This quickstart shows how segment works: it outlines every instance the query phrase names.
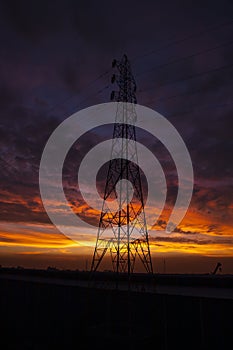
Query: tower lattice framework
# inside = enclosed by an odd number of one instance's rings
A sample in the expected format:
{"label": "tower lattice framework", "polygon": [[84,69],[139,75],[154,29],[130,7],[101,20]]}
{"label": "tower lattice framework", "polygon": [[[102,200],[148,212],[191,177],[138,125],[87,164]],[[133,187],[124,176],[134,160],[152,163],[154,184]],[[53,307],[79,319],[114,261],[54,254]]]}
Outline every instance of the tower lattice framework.
{"label": "tower lattice framework", "polygon": [[[137,118],[135,109],[136,99],[136,84],[131,69],[130,62],[125,54],[120,61],[114,60],[112,65],[118,72],[112,76],[112,83],[117,83],[119,90],[111,92],[111,100],[117,102],[117,109],[113,134],[111,154],[106,181],[101,215],[99,221],[96,244],[93,256],[91,268],[92,272],[97,270],[107,251],[109,250],[114,271],[118,273],[123,272],[130,274],[134,272],[135,261],[138,256],[148,273],[153,273],[144,206],[142,183],[141,179],[142,175],[138,164],[138,160],[135,123]],[[115,204],[115,209],[111,206],[113,199]]]}

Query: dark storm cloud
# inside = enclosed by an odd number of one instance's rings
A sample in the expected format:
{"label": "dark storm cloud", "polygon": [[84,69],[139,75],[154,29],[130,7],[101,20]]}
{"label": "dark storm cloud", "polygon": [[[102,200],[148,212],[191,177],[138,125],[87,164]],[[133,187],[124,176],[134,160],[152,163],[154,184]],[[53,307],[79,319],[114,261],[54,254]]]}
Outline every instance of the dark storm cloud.
{"label": "dark storm cloud", "polygon": [[[55,2],[35,1],[2,1],[0,7],[0,35],[1,39],[0,72],[0,135],[1,157],[0,185],[2,202],[1,207],[1,220],[41,220],[45,220],[42,207],[39,201],[38,170],[41,155],[46,141],[59,122],[69,116],[72,111],[95,103],[108,102],[112,87],[107,88],[100,94],[95,93],[110,83],[111,72],[100,79],[94,80],[111,67],[112,57],[120,58],[125,51],[133,61],[133,68],[138,85],[138,103],[151,106],[168,117],[182,135],[192,156],[196,186],[194,203],[198,210],[215,211],[218,206],[223,213],[233,200],[228,191],[229,181],[233,169],[231,160],[232,146],[232,108],[226,107],[218,109],[194,111],[203,106],[230,102],[232,93],[231,79],[232,69],[228,68],[191,79],[186,78],[232,63],[233,54],[232,46],[227,46],[189,58],[173,64],[164,64],[231,41],[233,26],[229,25],[168,47],[159,51],[158,48],[181,38],[187,37],[211,26],[229,21],[232,17],[232,4],[228,1],[208,1],[204,4],[190,1],[147,2],[121,1],[113,5],[106,1],[59,1]],[[150,146],[166,165],[170,177],[171,199],[176,195],[176,178],[168,157],[156,142]],[[209,192],[204,190],[207,179],[209,183]],[[167,98],[179,94],[184,95],[176,98]],[[36,203],[39,203],[39,211],[35,212]],[[83,152],[89,144],[83,144]],[[74,170],[70,162],[69,169]],[[152,51],[155,53],[144,56]]]}
{"label": "dark storm cloud", "polygon": [[232,195],[233,185],[232,183],[228,184],[218,184],[218,182],[209,183],[211,184],[206,183],[206,186],[195,186],[195,206],[199,211],[203,210],[209,213],[212,211],[216,211],[215,215],[223,215],[227,213],[228,208],[230,209],[232,203]]}
{"label": "dark storm cloud", "polygon": [[55,32],[63,27],[64,23],[67,18],[62,16],[62,3],[58,1],[56,4],[51,2],[39,1],[41,2],[23,1],[19,2],[17,1],[1,1],[1,8],[5,19],[18,34],[28,39],[33,43],[39,39],[49,34],[47,33]]}
{"label": "dark storm cloud", "polygon": [[18,99],[18,95],[8,86],[1,81],[0,90],[0,107],[2,112],[9,108],[12,104],[13,103]]}

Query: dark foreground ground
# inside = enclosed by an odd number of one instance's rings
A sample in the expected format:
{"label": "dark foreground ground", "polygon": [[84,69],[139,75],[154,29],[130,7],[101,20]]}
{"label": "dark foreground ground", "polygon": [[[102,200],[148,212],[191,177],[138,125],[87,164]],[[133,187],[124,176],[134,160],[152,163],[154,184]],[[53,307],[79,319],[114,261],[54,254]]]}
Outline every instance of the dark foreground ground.
{"label": "dark foreground ground", "polygon": [[[87,274],[77,274],[53,272],[30,272],[2,269],[0,273],[0,349],[132,349],[210,349],[231,349],[233,345],[233,281],[232,276],[225,277],[197,276],[157,276],[157,285],[162,287],[154,291],[146,286],[151,282],[142,276],[138,276],[134,282],[137,286],[134,291],[129,292],[123,288],[117,291],[111,289],[111,281],[108,288],[100,288],[80,286],[78,280],[87,280]],[[114,281],[114,276],[106,274],[98,276],[99,285],[108,279]],[[182,296],[174,291],[179,290],[185,290]]]}

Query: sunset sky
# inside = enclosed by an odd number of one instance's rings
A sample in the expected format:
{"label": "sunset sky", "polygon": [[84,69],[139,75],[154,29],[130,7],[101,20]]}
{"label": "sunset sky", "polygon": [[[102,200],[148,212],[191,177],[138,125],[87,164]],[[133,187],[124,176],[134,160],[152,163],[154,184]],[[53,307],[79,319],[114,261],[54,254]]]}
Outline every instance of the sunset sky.
{"label": "sunset sky", "polygon": [[[168,201],[162,216],[150,236],[151,248],[155,272],[211,272],[219,260],[223,265],[222,273],[233,273],[233,164],[232,160],[233,142],[232,134],[233,126],[232,103],[233,79],[233,1],[120,1],[116,2],[102,1],[67,1],[51,2],[39,1],[1,2],[0,7],[0,170],[0,266],[20,266],[40,268],[50,266],[61,268],[84,269],[90,266],[97,231],[77,226],[78,243],[71,241],[56,229],[50,221],[43,207],[39,189],[39,168],[41,156],[47,140],[56,127],[74,112],[98,103],[109,102],[111,90],[112,60],[121,58],[125,52],[130,59],[137,86],[138,103],[156,110],[164,116],[176,127],[186,144],[193,162],[194,176],[194,192],[189,209],[176,231],[169,235],[164,232],[170,206],[176,193],[175,181],[168,157],[156,142],[152,146],[155,155],[167,163],[170,191]],[[100,140],[106,138],[107,130],[93,130],[75,148],[79,153],[73,152],[67,161],[64,184],[68,195],[71,188],[75,161],[93,145],[92,133]],[[82,205],[77,196],[74,200],[77,210]]]}

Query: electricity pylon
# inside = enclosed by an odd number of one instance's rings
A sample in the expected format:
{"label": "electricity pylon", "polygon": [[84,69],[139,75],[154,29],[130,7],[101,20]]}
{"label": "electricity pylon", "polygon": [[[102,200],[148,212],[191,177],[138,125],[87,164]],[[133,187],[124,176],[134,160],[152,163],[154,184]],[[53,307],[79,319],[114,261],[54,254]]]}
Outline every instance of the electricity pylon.
{"label": "electricity pylon", "polygon": [[[136,84],[131,69],[130,62],[125,54],[120,61],[113,60],[112,67],[117,69],[117,74],[112,75],[112,83],[117,83],[119,90],[111,92],[111,100],[117,102],[117,109],[113,133],[111,154],[106,181],[101,215],[100,216],[96,244],[93,256],[91,270],[93,272],[97,270],[107,251],[110,251],[110,254],[114,272],[120,273],[121,272],[128,273],[128,277],[134,270],[136,256],[140,259],[148,273],[153,273],[147,228],[144,207],[144,203],[140,169],[138,164],[138,160],[135,123],[137,118],[135,109],[136,99]],[[112,204],[113,200],[116,205],[114,210]]]}

